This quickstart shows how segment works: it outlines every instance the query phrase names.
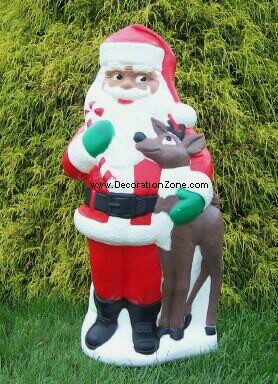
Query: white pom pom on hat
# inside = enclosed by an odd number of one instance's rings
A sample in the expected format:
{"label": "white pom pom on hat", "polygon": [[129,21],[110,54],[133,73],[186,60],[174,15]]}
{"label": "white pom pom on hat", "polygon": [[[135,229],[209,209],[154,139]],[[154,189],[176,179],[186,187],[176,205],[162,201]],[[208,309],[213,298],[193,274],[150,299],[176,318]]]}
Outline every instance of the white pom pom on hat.
{"label": "white pom pom on hat", "polygon": [[186,127],[190,128],[194,126],[196,124],[197,120],[197,115],[194,109],[190,106],[179,102],[175,104],[175,105],[171,112],[171,114],[176,123],[180,124],[184,124]]}

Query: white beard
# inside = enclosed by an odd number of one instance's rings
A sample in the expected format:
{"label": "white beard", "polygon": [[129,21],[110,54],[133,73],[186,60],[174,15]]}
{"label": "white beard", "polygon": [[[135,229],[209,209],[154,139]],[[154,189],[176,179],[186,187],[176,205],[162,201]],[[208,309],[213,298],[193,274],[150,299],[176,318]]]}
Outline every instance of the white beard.
{"label": "white beard", "polygon": [[[101,68],[96,79],[90,88],[86,97],[85,104],[85,109],[89,109],[89,102],[95,101],[93,109],[98,108],[104,108],[104,112],[101,118],[96,119],[96,115],[92,112],[86,114],[85,118],[86,122],[91,118],[93,122],[99,120],[109,120],[113,125],[115,131],[115,135],[111,143],[103,155],[110,166],[118,168],[132,166],[140,161],[145,157],[135,148],[135,144],[133,137],[136,132],[142,132],[148,137],[156,137],[151,121],[151,116],[165,123],[168,121],[168,114],[171,110],[175,102],[163,78],[158,71],[157,75],[160,84],[158,89],[155,93],[136,99],[132,104],[121,104],[111,95],[106,92],[102,89],[102,84],[104,76],[104,68]],[[123,98],[123,94],[117,96]]]}

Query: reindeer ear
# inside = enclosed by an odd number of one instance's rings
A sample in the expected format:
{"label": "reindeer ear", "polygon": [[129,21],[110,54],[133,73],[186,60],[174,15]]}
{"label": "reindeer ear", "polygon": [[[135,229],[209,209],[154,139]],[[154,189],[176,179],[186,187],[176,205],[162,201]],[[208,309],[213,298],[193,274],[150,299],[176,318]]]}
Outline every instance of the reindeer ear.
{"label": "reindeer ear", "polygon": [[154,130],[157,135],[158,136],[159,136],[164,133],[167,132],[167,126],[162,122],[152,117],[151,120]]}
{"label": "reindeer ear", "polygon": [[187,151],[190,156],[192,156],[200,152],[205,146],[205,138],[203,134],[193,134],[195,135],[190,135],[185,137],[182,142]]}

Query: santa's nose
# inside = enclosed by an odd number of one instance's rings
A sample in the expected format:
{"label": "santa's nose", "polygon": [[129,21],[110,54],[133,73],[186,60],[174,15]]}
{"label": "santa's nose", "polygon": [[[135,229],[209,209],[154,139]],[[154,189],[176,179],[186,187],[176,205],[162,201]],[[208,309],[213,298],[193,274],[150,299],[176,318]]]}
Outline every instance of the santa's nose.
{"label": "santa's nose", "polygon": [[146,140],[146,135],[142,132],[136,132],[133,138],[136,143],[138,143],[144,140],[145,138]]}
{"label": "santa's nose", "polygon": [[127,78],[128,79],[124,79],[120,85],[121,88],[125,89],[129,89],[133,88],[133,84],[132,80]]}

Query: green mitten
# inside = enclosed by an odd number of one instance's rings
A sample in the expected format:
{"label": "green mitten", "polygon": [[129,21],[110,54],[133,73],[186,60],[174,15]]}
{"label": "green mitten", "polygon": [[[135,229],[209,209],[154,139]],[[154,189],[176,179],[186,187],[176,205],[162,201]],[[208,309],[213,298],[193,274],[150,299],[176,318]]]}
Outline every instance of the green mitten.
{"label": "green mitten", "polygon": [[172,220],[175,224],[184,224],[191,221],[197,217],[202,211],[205,205],[205,201],[200,194],[193,192],[180,188],[175,195],[181,200],[176,203],[172,209],[170,210],[169,215]]}
{"label": "green mitten", "polygon": [[111,142],[114,135],[114,129],[110,121],[106,120],[102,120],[95,123],[88,128],[85,132],[82,138],[84,147],[89,154],[94,157],[104,152],[107,148]]}

